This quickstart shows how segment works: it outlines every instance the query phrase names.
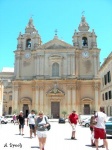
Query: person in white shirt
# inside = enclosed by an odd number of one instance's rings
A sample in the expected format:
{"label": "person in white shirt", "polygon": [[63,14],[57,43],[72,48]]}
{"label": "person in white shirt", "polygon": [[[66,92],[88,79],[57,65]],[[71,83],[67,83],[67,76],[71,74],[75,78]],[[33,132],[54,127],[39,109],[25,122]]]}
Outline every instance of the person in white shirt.
{"label": "person in white shirt", "polygon": [[34,131],[34,135],[36,138],[36,134],[35,123],[35,111],[33,110],[30,111],[32,112],[28,115],[27,122],[27,126],[29,122],[30,132],[30,138],[32,138],[32,134]]}
{"label": "person in white shirt", "polygon": [[108,150],[108,143],[106,137],[105,124],[107,116],[104,112],[104,108],[102,107],[100,107],[100,111],[96,113],[96,116],[95,114],[97,122],[95,126],[94,127],[94,136],[95,140],[96,150],[100,150],[98,148],[98,141],[99,137],[101,139],[103,139],[104,146],[106,147],[106,150]]}

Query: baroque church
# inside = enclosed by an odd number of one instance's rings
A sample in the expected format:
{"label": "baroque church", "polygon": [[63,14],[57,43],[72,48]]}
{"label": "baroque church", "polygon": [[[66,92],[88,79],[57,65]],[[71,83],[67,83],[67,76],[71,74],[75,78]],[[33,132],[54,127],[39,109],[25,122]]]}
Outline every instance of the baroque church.
{"label": "baroque church", "polygon": [[91,114],[94,110],[98,110],[101,104],[100,95],[100,78],[98,73],[100,66],[100,59],[99,61],[100,50],[97,46],[97,37],[94,30],[89,31],[89,26],[86,21],[85,16],[82,15],[78,30],[79,31],[75,30],[72,37],[72,45],[58,38],[57,32],[53,39],[44,44],[42,44],[41,36],[39,34],[33,23],[33,19],[31,17],[25,29],[25,34],[20,33],[18,37],[17,49],[14,51],[15,57],[14,69],[14,73],[11,80],[10,92],[12,95],[12,101],[7,103],[7,113],[19,112],[22,109],[26,117],[32,108],[37,111],[42,110],[47,114],[55,118],[61,116],[64,111],[68,114],[73,110],[76,110],[78,114]]}

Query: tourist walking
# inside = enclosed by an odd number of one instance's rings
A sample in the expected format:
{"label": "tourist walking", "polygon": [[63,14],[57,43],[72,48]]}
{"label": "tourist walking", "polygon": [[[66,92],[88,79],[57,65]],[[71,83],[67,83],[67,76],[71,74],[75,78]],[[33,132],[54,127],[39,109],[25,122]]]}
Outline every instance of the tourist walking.
{"label": "tourist walking", "polygon": [[78,115],[77,115],[75,110],[73,110],[71,114],[70,114],[68,118],[70,125],[71,123],[72,128],[72,132],[71,139],[76,139],[76,126],[78,122]]}
{"label": "tourist walking", "polygon": [[20,111],[20,113],[18,117],[19,129],[19,135],[25,135],[23,134],[24,130],[25,118],[23,114],[23,111]]}
{"label": "tourist walking", "polygon": [[39,111],[37,118],[36,117],[35,122],[37,133],[37,138],[38,136],[40,150],[46,150],[44,149],[45,145],[47,136],[47,127],[49,124],[47,116],[44,115],[43,111]]}
{"label": "tourist walking", "polygon": [[16,120],[16,115],[14,113],[13,118],[13,122],[15,126]]}
{"label": "tourist walking", "polygon": [[27,127],[29,123],[30,131],[30,138],[32,138],[32,134],[33,132],[35,137],[36,137],[36,133],[35,124],[35,111],[33,110],[30,111],[32,112],[28,115],[27,120]]}
{"label": "tourist walking", "polygon": [[96,150],[100,150],[98,148],[98,141],[99,137],[101,139],[103,139],[103,143],[106,149],[106,150],[110,150],[108,148],[108,143],[106,137],[105,123],[106,121],[107,116],[104,112],[104,108],[102,107],[100,107],[100,111],[96,113],[96,116],[95,114],[97,122],[95,126],[94,124],[94,136],[95,140]]}

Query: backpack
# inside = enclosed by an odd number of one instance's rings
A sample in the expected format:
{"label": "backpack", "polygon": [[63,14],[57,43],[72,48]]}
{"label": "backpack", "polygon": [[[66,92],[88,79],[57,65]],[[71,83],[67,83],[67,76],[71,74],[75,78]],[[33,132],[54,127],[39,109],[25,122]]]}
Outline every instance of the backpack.
{"label": "backpack", "polygon": [[93,126],[97,124],[97,118],[94,116],[92,116],[90,120],[90,126]]}

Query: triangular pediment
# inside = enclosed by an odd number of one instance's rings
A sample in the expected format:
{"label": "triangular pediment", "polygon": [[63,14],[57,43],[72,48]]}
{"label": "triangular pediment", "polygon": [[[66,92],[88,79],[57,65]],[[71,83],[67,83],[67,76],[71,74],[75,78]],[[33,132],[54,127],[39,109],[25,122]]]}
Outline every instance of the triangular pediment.
{"label": "triangular pediment", "polygon": [[48,49],[62,49],[75,48],[73,46],[63,41],[58,39],[59,38],[54,38],[54,39],[42,45],[41,48]]}

